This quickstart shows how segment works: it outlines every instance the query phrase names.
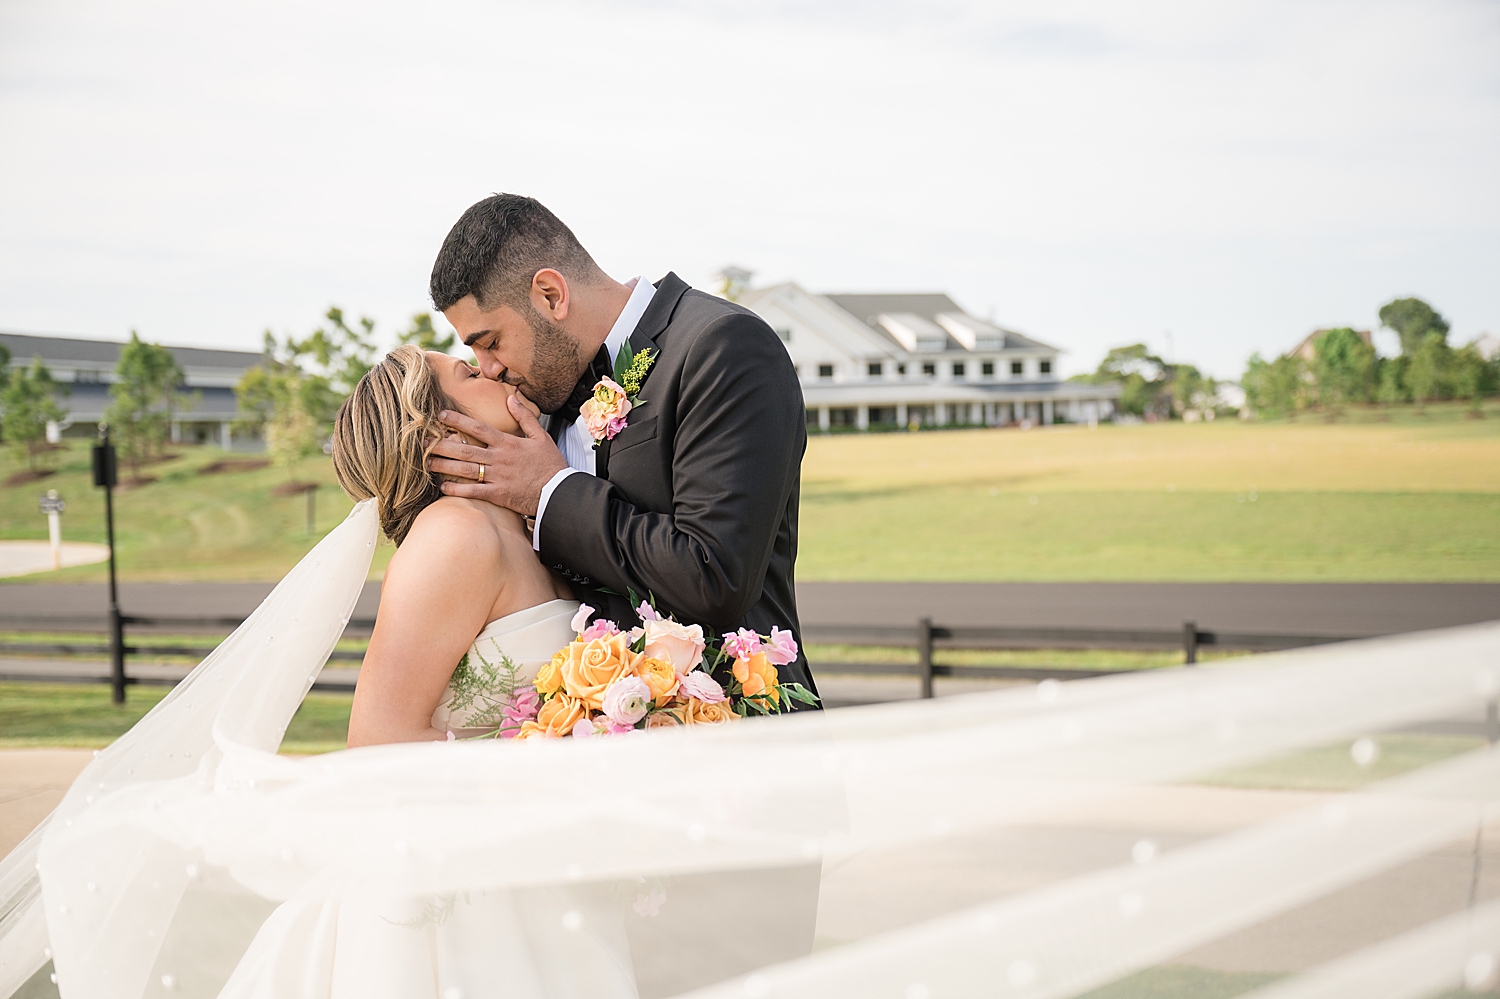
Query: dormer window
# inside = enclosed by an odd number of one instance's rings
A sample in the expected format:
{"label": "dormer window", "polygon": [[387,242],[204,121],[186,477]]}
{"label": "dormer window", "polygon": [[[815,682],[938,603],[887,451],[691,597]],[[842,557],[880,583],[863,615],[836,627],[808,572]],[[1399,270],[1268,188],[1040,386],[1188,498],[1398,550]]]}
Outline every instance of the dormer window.
{"label": "dormer window", "polygon": [[951,373],[954,378],[964,378],[966,374],[966,366],[964,362],[954,362],[951,366]]}
{"label": "dormer window", "polygon": [[867,366],[867,373],[870,378],[880,378],[883,374],[883,366],[881,362],[869,362]]}
{"label": "dormer window", "polygon": [[935,376],[936,372],[936,366],[934,362],[924,362],[922,365],[922,374],[925,376]]}
{"label": "dormer window", "polygon": [[1022,375],[1024,370],[1023,361],[1012,361],[1010,367],[1010,371],[1011,375],[1016,376]]}
{"label": "dormer window", "polygon": [[986,361],[981,363],[981,375],[987,377],[992,377],[995,372],[995,365],[993,361]]}
{"label": "dormer window", "polygon": [[834,366],[831,364],[820,364],[818,367],[818,378],[825,380],[831,380],[834,375]]}
{"label": "dormer window", "polygon": [[1043,360],[1039,362],[1039,373],[1044,374],[1050,374],[1052,369],[1052,362],[1049,360]]}

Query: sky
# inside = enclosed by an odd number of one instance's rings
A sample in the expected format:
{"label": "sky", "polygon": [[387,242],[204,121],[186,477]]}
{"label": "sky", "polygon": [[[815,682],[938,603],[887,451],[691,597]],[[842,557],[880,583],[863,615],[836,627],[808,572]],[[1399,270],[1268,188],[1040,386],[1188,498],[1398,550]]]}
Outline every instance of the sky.
{"label": "sky", "polygon": [[1456,344],[1500,326],[1500,10],[1495,0],[972,3],[959,0],[558,0],[526,4],[473,0],[260,0],[253,4],[207,4],[197,0],[0,0],[0,329],[117,338],[257,349],[263,332],[308,333],[331,303],[375,319],[386,338],[429,305],[426,282],[440,240],[465,207],[495,190],[532,194],[556,211],[615,278],[678,272],[701,287],[726,263],[755,270],[757,285],[793,280],[816,292],[945,290],[971,312],[1064,348],[1063,373],[1091,370],[1109,347],[1137,342],[1223,378],[1238,377],[1250,352],[1281,353],[1318,326],[1376,327],[1383,302],[1418,294],[1450,318]]}

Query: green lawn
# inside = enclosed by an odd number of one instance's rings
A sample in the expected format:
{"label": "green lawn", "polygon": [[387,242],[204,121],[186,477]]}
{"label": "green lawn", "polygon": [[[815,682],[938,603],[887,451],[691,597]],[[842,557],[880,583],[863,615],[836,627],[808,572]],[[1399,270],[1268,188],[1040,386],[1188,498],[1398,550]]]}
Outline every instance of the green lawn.
{"label": "green lawn", "polygon": [[[126,731],[168,693],[167,687],[139,685],[128,687],[126,704],[118,707],[111,702],[109,686],[101,684],[0,683],[0,747],[62,746],[102,748]],[[289,725],[280,751],[294,753],[323,753],[345,748],[352,695],[344,694],[309,693]]]}
{"label": "green lawn", "polygon": [[[1145,425],[814,436],[804,461],[798,577],[804,580],[1500,581],[1500,406],[1491,406],[1485,419],[1468,419],[1457,406],[1397,409],[1387,421],[1374,411],[1349,412],[1339,421]],[[203,475],[198,470],[226,457],[214,447],[181,447],[176,458],[144,470],[158,481],[121,490],[117,500],[120,570],[124,580],[275,580],[314,543],[303,529],[304,499],[271,495],[287,474],[276,468]],[[38,482],[0,487],[0,538],[45,538],[47,527],[35,504],[41,490],[56,487],[69,503],[63,530],[69,540],[103,541],[102,498],[89,482],[87,444],[76,441],[57,456],[57,474]],[[319,482],[317,531],[326,533],[351,507],[334,483],[330,461],[319,456],[296,468],[297,479]],[[19,582],[101,580],[103,565],[28,576]],[[0,460],[0,483],[20,468],[7,452]],[[380,547],[371,574],[378,577],[393,549]]]}

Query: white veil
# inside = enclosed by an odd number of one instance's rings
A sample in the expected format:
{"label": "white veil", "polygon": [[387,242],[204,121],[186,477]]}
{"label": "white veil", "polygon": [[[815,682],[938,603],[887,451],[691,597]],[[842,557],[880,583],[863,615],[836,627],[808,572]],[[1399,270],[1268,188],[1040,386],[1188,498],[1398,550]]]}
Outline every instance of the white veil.
{"label": "white veil", "polygon": [[[1075,996],[1317,905],[1472,840],[1474,875],[1469,897],[1417,925],[1355,936],[1269,985],[1268,996],[1412,996],[1482,978],[1500,940],[1500,879],[1481,862],[1494,851],[1500,753],[1482,748],[1352,794],[1234,794],[1185,786],[1233,767],[1435,719],[1475,714],[1495,695],[1500,626],[1490,625],[1281,654],[1207,667],[608,739],[373,747],[298,761],[273,756],[282,731],[341,630],[366,572],[376,524],[363,503],[176,692],[88,768],[49,822],[0,867],[6,902],[0,934],[0,996],[37,971],[49,942],[65,997],[213,994],[279,904],[361,903],[401,897],[442,905],[476,894],[624,884],[643,921],[695,912],[692,963],[659,936],[632,936],[629,947],[643,995],[780,996]],[[821,869],[815,952],[789,956],[769,943],[795,901],[788,890],[742,893],[734,921],[715,922],[712,905],[726,883],[791,886],[783,873]],[[1191,836],[1168,814],[1194,794],[1212,803]],[[589,930],[587,918],[571,908],[559,917],[568,931]],[[458,999],[467,994],[436,979],[431,996]],[[525,915],[556,930],[557,910]],[[589,994],[555,987],[539,995]]]}

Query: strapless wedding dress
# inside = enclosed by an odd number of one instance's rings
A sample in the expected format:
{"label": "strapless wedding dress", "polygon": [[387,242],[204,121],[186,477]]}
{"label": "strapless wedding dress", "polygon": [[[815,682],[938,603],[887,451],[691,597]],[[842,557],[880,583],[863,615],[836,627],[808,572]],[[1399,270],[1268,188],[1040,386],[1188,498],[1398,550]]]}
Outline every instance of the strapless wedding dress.
{"label": "strapless wedding dress", "polygon": [[[570,624],[580,605],[576,600],[555,599],[508,615],[489,623],[475,639],[467,653],[469,662],[498,664],[506,657],[518,667],[517,689],[522,689],[531,682],[556,651],[564,647],[577,636]],[[450,707],[455,691],[450,683],[445,689],[431,721],[432,726],[440,731],[452,732],[458,738],[486,734],[486,729],[468,725],[474,708],[459,709],[456,713]]]}

